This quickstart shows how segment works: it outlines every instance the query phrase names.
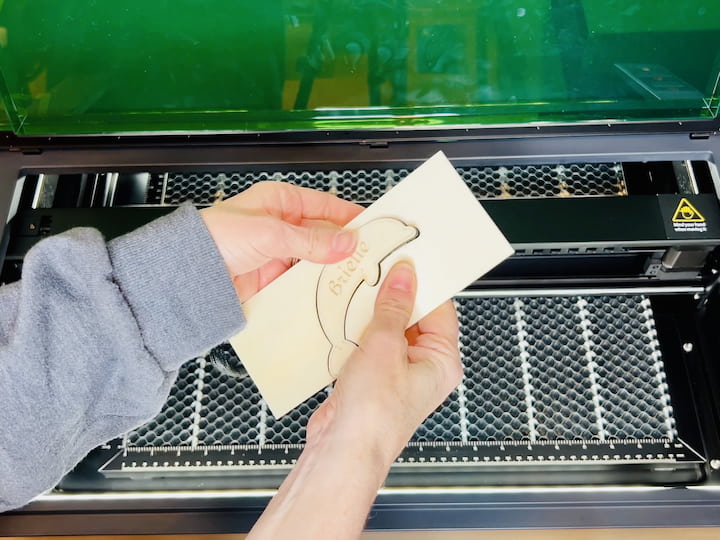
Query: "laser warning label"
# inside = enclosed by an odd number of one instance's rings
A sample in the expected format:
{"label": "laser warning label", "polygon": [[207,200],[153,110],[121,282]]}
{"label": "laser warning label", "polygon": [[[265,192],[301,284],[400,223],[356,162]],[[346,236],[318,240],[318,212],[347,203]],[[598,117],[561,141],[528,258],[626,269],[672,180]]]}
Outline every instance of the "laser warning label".
{"label": "laser warning label", "polygon": [[720,239],[720,207],[718,200],[714,194],[694,194],[690,195],[664,194],[657,195],[662,222],[667,239],[676,240],[701,240]]}
{"label": "laser warning label", "polygon": [[707,222],[705,218],[695,206],[686,198],[682,198],[679,202],[671,219],[673,228],[675,232],[691,232],[702,233],[707,232]]}

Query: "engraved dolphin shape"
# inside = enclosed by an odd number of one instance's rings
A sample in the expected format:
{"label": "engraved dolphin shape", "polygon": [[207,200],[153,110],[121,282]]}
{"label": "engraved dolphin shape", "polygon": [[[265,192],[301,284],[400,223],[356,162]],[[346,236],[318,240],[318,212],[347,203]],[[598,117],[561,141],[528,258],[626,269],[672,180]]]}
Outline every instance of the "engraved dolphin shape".
{"label": "engraved dolphin shape", "polygon": [[328,354],[328,373],[336,378],[344,362],[358,345],[347,338],[345,331],[348,309],[357,290],[364,281],[370,286],[376,286],[380,280],[381,270],[380,264],[391,254],[400,247],[410,242],[419,236],[418,229],[395,218],[386,217],[373,220],[358,228],[358,246],[352,256],[336,264],[325,266],[319,275],[316,292],[316,306],[319,323],[324,334],[330,344],[330,350]]}

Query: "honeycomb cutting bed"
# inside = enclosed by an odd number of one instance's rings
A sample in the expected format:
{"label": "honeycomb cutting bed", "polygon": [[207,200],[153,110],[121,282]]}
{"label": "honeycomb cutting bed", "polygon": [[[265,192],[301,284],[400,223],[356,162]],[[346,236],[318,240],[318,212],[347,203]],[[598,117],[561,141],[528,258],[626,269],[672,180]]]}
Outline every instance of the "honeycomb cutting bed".
{"label": "honeycomb cutting bed", "polygon": [[[480,298],[467,296],[455,298],[461,324],[461,346],[465,377],[450,397],[418,429],[397,464],[417,462],[418,453],[434,447],[440,453],[455,454],[459,448],[484,447],[483,459],[493,461],[507,445],[533,444],[631,445],[637,442],[671,444],[678,436],[649,298],[640,296],[504,298]],[[124,469],[142,469],[158,462],[142,458],[142,454],[173,451],[241,450],[247,454],[294,455],[302,448],[307,420],[331,389],[323,390],[280,420],[272,416],[249,378],[235,378],[222,371],[210,358],[204,357],[185,364],[162,412],[152,421],[127,435],[123,441]],[[226,344],[218,350],[229,364],[239,362]],[[164,463],[165,468],[184,467],[183,461]],[[259,462],[237,463],[234,467],[258,466]]]}
{"label": "honeycomb cutting bed", "polygon": [[[412,171],[404,168],[390,169],[375,169],[316,171],[255,171],[224,173],[169,173],[161,203],[170,205],[190,201],[196,204],[206,204],[240,192],[259,181],[282,181],[305,187],[332,192],[345,199],[361,204],[370,204]],[[626,195],[626,188],[622,166],[618,163],[602,163],[598,164],[532,165],[505,167],[460,167],[456,169],[478,199],[517,198],[611,196]]]}

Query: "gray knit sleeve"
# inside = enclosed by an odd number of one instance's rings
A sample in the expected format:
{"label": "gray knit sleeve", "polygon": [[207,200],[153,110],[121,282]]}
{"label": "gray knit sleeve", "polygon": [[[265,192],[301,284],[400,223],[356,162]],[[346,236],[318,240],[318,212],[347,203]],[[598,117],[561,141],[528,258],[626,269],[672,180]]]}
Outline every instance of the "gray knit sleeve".
{"label": "gray knit sleeve", "polygon": [[92,229],[76,229],[42,241],[26,255],[21,281],[0,289],[0,512],[17,507],[56,484],[89,450],[147,421],[159,411],[182,363],[202,353],[240,330],[244,322],[242,311],[224,264],[196,209],[186,206],[106,245],[99,233]]}

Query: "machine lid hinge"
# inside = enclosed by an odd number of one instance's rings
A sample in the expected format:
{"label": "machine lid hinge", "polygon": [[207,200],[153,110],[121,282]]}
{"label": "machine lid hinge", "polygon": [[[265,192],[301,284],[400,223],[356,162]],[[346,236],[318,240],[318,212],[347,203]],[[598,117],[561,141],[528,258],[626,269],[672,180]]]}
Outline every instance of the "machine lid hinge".
{"label": "machine lid hinge", "polygon": [[375,140],[371,141],[365,140],[360,142],[360,144],[366,146],[370,148],[388,148],[389,144],[389,142],[385,140]]}
{"label": "machine lid hinge", "polygon": [[11,152],[17,152],[21,153],[25,155],[36,155],[42,153],[42,149],[34,147],[27,147],[11,146],[7,148]]}

